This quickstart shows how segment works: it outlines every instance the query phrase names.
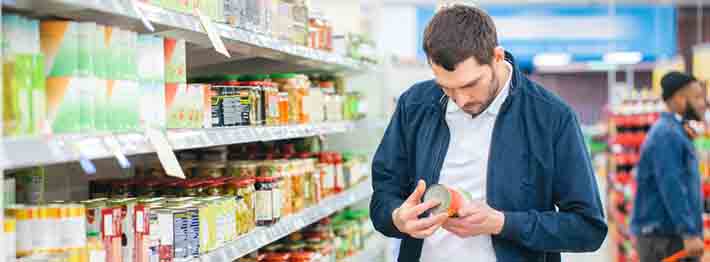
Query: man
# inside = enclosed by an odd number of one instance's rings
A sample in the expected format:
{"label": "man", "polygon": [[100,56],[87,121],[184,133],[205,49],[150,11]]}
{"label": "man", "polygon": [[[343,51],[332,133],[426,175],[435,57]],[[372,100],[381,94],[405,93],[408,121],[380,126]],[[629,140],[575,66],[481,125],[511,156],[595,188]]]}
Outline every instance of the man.
{"label": "man", "polygon": [[703,253],[703,237],[702,216],[703,208],[698,163],[692,141],[693,131],[688,125],[688,121],[694,120],[699,121],[703,120],[706,105],[705,94],[699,82],[691,76],[677,72],[670,72],[662,78],[662,97],[668,108],[668,112],[664,112],[658,122],[653,125],[643,145],[636,175],[637,189],[631,225],[632,233],[636,236],[641,262],[657,262],[685,248],[692,257],[689,261],[696,261]]}
{"label": "man", "polygon": [[[402,95],[373,161],[373,198],[371,202],[371,217],[377,230],[387,236],[402,239],[398,262],[427,262],[560,261],[560,252],[588,252],[598,249],[607,233],[603,210],[590,161],[575,113],[557,97],[526,78],[517,68],[512,56],[499,47],[493,21],[484,11],[477,8],[457,5],[440,10],[429,24],[424,35],[424,48],[436,79],[416,84]],[[448,218],[444,215],[424,216],[425,212],[440,203],[420,201],[427,186],[438,183],[458,187],[471,193],[475,200],[459,210],[457,218]]]}

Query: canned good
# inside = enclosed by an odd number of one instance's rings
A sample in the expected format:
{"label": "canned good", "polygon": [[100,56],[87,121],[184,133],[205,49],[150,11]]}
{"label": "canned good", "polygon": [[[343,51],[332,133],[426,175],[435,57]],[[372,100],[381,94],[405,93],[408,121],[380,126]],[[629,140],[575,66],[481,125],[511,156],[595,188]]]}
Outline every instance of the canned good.
{"label": "canned good", "polygon": [[466,203],[472,200],[471,196],[468,192],[460,190],[440,184],[436,184],[429,187],[425,193],[423,200],[428,201],[432,200],[441,203],[430,210],[432,215],[437,215],[443,213],[447,213],[449,217],[455,217],[462,206]]}
{"label": "canned good", "polygon": [[251,87],[240,86],[236,83],[232,85],[216,85],[212,87],[213,96],[212,97],[212,125],[216,127],[241,126],[256,125],[257,121],[256,114],[258,99],[257,95]]}

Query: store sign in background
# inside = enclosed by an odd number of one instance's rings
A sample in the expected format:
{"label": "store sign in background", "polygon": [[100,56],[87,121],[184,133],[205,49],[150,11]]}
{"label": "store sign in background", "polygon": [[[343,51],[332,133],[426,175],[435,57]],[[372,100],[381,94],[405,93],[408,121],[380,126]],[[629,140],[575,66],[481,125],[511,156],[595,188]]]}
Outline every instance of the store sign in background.
{"label": "store sign in background", "polygon": [[[605,53],[633,51],[642,52],[644,61],[652,61],[671,58],[676,54],[676,9],[669,5],[617,5],[611,18],[608,6],[602,5],[557,6],[553,5],[506,6],[494,5],[481,7],[493,17],[496,24],[501,45],[514,54],[522,67],[531,68],[533,59],[536,54],[565,52],[571,54],[574,61],[600,61]],[[417,7],[417,19],[418,45],[422,43],[424,29],[434,13],[434,7]],[[426,59],[423,50],[419,47],[417,55],[419,59]]]}

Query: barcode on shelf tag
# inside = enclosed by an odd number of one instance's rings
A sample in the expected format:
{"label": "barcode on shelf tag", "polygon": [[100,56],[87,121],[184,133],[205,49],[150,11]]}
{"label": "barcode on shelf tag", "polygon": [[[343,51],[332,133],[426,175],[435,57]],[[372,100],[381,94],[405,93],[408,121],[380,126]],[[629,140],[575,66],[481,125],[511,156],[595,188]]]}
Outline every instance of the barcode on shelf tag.
{"label": "barcode on shelf tag", "polygon": [[201,24],[203,28],[207,33],[208,37],[210,40],[213,46],[217,52],[222,54],[227,57],[232,58],[225,46],[223,41],[212,22],[210,17],[203,15],[198,7],[194,9],[195,15],[199,17]]}
{"label": "barcode on shelf tag", "polygon": [[131,165],[129,161],[125,155],[122,151],[121,147],[118,141],[115,137],[111,136],[108,136],[104,138],[104,143],[105,143],[109,150],[117,160],[121,168],[125,169],[130,167]]}
{"label": "barcode on shelf tag", "polygon": [[146,129],[146,135],[153,146],[163,167],[167,174],[171,176],[186,179],[182,169],[172,148],[163,133],[157,130],[150,128]]}
{"label": "barcode on shelf tag", "polygon": [[143,24],[149,31],[154,32],[155,30],[152,24],[148,18],[144,15],[143,11],[139,5],[140,5],[137,0],[129,0],[130,4],[133,11],[141,20]]}

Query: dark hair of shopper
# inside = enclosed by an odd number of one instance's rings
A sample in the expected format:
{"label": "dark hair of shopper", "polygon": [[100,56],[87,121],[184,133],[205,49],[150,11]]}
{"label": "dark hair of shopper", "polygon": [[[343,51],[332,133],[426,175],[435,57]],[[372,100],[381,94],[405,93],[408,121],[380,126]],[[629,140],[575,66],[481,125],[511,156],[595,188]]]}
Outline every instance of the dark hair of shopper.
{"label": "dark hair of shopper", "polygon": [[498,45],[496,30],[493,20],[486,12],[481,9],[474,7],[459,5],[456,5],[442,9],[438,12],[429,23],[424,33],[423,48],[427,56],[430,63],[436,64],[450,71],[454,71],[456,66],[461,62],[473,56],[480,65],[487,65],[491,63],[494,55],[494,50]]}

